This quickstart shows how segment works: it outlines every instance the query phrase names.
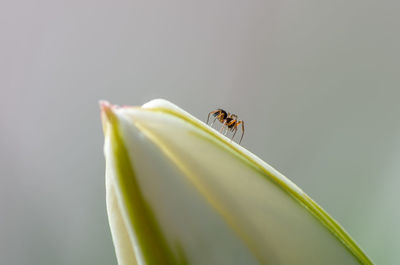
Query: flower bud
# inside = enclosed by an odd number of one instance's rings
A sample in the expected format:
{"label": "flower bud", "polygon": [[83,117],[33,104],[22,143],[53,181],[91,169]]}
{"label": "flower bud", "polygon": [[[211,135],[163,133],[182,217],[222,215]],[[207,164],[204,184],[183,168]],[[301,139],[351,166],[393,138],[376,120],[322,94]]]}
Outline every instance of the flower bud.
{"label": "flower bud", "polygon": [[373,264],[370,260],[343,229],[320,207],[299,188],[284,176],[253,154],[171,103],[164,100],[154,100],[140,107],[117,107],[101,101],[103,127],[105,136],[107,210],[114,244],[119,265],[171,265],[175,264],[224,265],[246,264],[287,265],[330,265]]}

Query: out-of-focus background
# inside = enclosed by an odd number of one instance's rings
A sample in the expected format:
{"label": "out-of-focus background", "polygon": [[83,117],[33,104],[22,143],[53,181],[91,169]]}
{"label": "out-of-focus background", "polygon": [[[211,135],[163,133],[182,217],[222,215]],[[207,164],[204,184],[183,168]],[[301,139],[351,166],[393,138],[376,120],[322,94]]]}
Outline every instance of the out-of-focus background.
{"label": "out-of-focus background", "polygon": [[242,145],[288,176],[342,224],[352,236],[378,265],[400,264],[400,192],[400,31],[400,1],[319,1],[315,0],[245,1],[210,0],[200,1],[82,0],[78,1],[54,0],[0,2],[0,178],[0,265],[25,265],[116,264],[105,208],[103,138],[98,105],[98,99],[106,99],[116,104],[140,105],[154,98],[168,99],[204,121],[210,110],[220,107],[238,114],[246,123],[246,132]]}

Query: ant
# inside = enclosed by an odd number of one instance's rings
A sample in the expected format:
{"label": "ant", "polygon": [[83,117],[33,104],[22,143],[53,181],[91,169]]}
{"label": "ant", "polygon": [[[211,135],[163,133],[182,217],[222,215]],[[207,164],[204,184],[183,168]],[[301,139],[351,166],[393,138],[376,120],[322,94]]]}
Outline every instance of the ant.
{"label": "ant", "polygon": [[222,109],[218,109],[214,111],[213,111],[208,114],[207,123],[208,125],[209,121],[210,115],[214,116],[215,118],[211,124],[211,128],[216,120],[217,120],[221,122],[223,124],[220,130],[221,134],[222,133],[224,128],[226,128],[225,134],[223,135],[226,135],[228,131],[234,132],[233,136],[232,136],[231,140],[233,140],[238,129],[238,126],[241,125],[242,130],[242,134],[239,143],[240,144],[242,140],[244,133],[244,122],[243,120],[239,120],[237,115],[228,113]]}

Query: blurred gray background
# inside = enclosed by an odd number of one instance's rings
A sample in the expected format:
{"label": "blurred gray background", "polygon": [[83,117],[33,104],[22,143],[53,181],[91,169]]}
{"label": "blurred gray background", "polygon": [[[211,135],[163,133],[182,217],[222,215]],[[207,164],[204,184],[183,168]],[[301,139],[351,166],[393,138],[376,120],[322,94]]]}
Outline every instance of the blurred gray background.
{"label": "blurred gray background", "polygon": [[272,165],[296,183],[343,225],[352,236],[378,265],[400,264],[400,192],[400,123],[399,119],[400,77],[400,2],[359,0],[319,1],[315,0],[243,1],[212,0],[198,1],[161,0],[147,1],[128,0],[110,1],[22,0],[0,2],[0,148],[0,264],[8,265],[87,264],[116,264],[105,208],[103,138],[98,105],[98,99],[106,99],[116,104],[140,105],[154,98],[166,98],[204,121],[209,111],[221,107],[238,114],[246,123],[246,132],[242,145]]}

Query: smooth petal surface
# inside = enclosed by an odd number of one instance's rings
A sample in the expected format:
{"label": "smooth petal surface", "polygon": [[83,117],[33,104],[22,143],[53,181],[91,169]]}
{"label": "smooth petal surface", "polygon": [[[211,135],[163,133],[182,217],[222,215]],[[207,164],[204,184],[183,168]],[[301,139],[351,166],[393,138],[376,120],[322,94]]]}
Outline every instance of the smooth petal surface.
{"label": "smooth petal surface", "polygon": [[218,265],[247,264],[290,265],[373,264],[340,226],[299,188],[281,174],[250,152],[228,139],[168,101],[154,100],[140,107],[115,107],[103,102],[102,107],[103,125],[105,136],[107,211],[119,265],[140,264],[152,265],[169,264],[213,264]]}

